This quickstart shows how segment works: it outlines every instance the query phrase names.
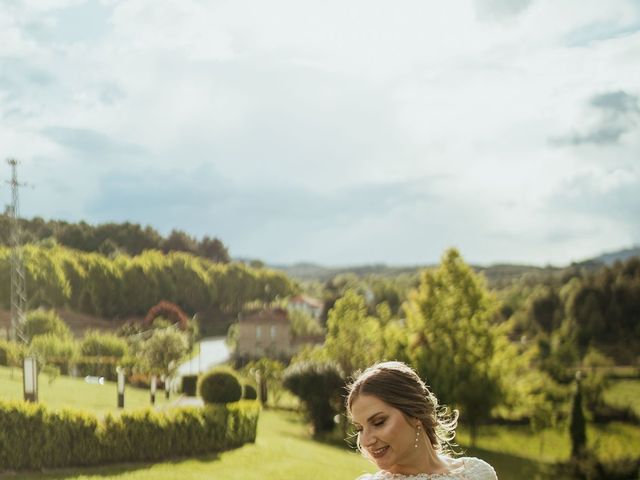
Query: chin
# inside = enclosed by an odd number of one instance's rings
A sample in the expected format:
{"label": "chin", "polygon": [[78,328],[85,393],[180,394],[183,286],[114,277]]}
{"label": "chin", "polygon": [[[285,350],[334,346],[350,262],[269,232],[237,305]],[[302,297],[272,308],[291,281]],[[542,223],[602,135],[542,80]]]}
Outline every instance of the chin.
{"label": "chin", "polygon": [[374,461],[377,467],[382,470],[389,470],[394,464],[394,463],[392,459],[380,458],[382,459],[376,460]]}

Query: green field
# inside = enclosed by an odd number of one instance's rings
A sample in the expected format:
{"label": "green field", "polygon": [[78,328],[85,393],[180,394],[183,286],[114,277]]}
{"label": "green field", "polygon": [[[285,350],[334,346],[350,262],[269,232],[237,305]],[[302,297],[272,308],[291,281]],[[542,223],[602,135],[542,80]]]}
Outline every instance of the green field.
{"label": "green field", "polygon": [[[298,413],[278,410],[264,410],[261,414],[256,443],[234,450],[192,459],[176,459],[157,464],[125,464],[92,468],[71,469],[32,473],[7,474],[7,478],[42,479],[65,479],[126,480],[151,478],[155,479],[206,480],[217,479],[280,480],[309,478],[313,480],[351,480],[368,471],[373,471],[374,467],[354,451],[337,442],[323,443],[311,440],[307,426]],[[568,458],[570,447],[566,428],[545,431],[543,436],[533,435],[528,427],[487,426],[480,429],[476,448],[468,448],[469,437],[466,428],[459,429],[458,441],[465,454],[477,456],[490,462],[495,468],[501,480],[522,479],[540,480],[549,478],[563,480],[549,475],[549,465]],[[44,376],[41,380],[41,400],[53,408],[64,406],[79,407],[101,413],[115,410],[115,385],[108,384],[104,386],[90,385],[79,379],[60,377],[49,387]],[[613,423],[605,426],[589,426],[588,435],[589,445],[606,459],[636,456],[640,448],[640,428],[620,423]],[[0,398],[20,398],[22,388],[20,371],[16,369],[12,380],[8,368],[0,368]],[[127,409],[147,406],[149,402],[147,390],[127,388]],[[159,409],[168,407],[163,398],[159,399]],[[628,384],[617,387],[626,393],[629,389]]]}
{"label": "green field", "polygon": [[[107,382],[103,385],[90,384],[81,379],[64,376],[59,376],[50,384],[47,375],[40,373],[38,385],[39,393],[39,401],[53,408],[67,407],[90,410],[102,415],[108,412],[116,412],[120,411],[117,407],[117,390],[115,382]],[[19,400],[23,398],[22,369],[16,368],[0,367],[0,400]],[[127,386],[125,390],[125,410],[142,408],[150,405],[150,392],[146,390]],[[166,404],[163,391],[157,391],[156,396],[156,405],[161,406]]]}
{"label": "green field", "polygon": [[605,401],[612,405],[620,407],[629,407],[634,411],[636,415],[640,417],[640,380],[618,380],[620,381],[613,382],[610,388],[605,393]]}

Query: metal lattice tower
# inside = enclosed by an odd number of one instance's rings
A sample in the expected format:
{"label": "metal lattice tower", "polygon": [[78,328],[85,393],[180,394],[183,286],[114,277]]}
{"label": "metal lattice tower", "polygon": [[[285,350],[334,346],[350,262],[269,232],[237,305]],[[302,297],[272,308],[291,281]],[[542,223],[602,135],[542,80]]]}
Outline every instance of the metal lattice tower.
{"label": "metal lattice tower", "polygon": [[26,341],[23,332],[23,327],[26,316],[26,286],[25,275],[21,244],[21,232],[18,219],[19,209],[19,199],[18,188],[23,185],[18,183],[17,176],[17,166],[18,162],[14,159],[7,160],[12,170],[12,179],[8,182],[12,188],[12,203],[9,208],[9,212],[11,216],[11,232],[10,236],[11,246],[11,330],[10,335],[12,340],[17,340]]}

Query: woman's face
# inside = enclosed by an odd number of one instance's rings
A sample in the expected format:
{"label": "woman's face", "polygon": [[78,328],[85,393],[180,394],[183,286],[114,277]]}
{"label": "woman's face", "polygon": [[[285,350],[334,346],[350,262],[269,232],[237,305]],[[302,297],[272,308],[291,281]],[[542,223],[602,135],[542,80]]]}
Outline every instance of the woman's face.
{"label": "woman's face", "polygon": [[356,397],[351,406],[351,415],[355,426],[358,431],[359,444],[368,457],[381,469],[394,473],[406,473],[412,471],[412,466],[417,464],[421,449],[415,448],[415,443],[418,420],[412,422],[399,410],[372,395],[361,394]]}

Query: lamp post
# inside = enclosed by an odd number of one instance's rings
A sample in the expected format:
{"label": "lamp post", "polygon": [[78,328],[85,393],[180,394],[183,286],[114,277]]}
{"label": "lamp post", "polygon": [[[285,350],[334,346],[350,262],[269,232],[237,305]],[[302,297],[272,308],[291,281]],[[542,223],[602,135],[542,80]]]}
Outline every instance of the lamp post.
{"label": "lamp post", "polygon": [[122,367],[118,366],[116,369],[117,373],[117,404],[118,408],[124,408],[124,402],[125,380],[125,373]]}
{"label": "lamp post", "polygon": [[37,366],[37,362],[35,357],[30,356],[24,358],[23,365],[23,383],[24,401],[37,402],[38,398],[38,389]]}
{"label": "lamp post", "polygon": [[151,405],[155,405],[155,400],[157,385],[157,379],[156,375],[152,375],[151,377],[150,388],[150,399]]}

